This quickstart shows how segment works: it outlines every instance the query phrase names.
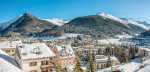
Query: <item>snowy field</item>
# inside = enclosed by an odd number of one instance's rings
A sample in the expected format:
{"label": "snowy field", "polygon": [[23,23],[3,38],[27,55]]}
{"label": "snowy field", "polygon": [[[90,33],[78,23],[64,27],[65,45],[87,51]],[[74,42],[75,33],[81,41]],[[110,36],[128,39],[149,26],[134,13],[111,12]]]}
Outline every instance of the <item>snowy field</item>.
{"label": "snowy field", "polygon": [[52,37],[54,36],[48,37],[37,37],[37,38],[46,40],[50,40],[48,39],[53,40],[63,39],[67,39],[69,37],[73,38],[71,37],[75,38],[79,35],[83,35],[82,34],[78,34],[70,33],[66,33],[61,36],[59,37]]}
{"label": "snowy field", "polygon": [[130,42],[124,41],[120,41],[120,39],[127,38],[131,38],[133,36],[127,35],[117,35],[115,36],[119,38],[114,38],[104,39],[98,40],[99,43],[106,44],[117,44],[128,43],[132,43]]}

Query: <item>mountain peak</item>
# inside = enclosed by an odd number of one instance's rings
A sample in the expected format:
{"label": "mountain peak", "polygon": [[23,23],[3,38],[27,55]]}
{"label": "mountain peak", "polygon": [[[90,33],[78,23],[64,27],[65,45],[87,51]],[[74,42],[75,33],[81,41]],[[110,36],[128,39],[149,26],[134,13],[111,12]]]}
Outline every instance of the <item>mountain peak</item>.
{"label": "mountain peak", "polygon": [[27,13],[23,13],[26,14],[30,14],[30,12],[25,12]]}
{"label": "mountain peak", "polygon": [[32,16],[31,13],[27,12],[22,15],[24,16]]}
{"label": "mountain peak", "polygon": [[101,13],[97,13],[97,15],[101,15],[104,16],[108,15],[108,14],[104,12],[99,12]]}

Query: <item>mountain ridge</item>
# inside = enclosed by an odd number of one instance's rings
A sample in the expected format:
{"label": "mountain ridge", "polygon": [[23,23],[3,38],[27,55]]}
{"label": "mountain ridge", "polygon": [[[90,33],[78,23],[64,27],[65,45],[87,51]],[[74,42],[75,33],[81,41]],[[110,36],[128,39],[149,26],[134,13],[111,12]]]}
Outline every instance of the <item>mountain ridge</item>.
{"label": "mountain ridge", "polygon": [[[12,33],[17,32],[22,34],[20,35],[33,34],[37,34],[37,36],[60,36],[65,33],[78,33],[88,35],[92,35],[93,37],[104,38],[108,36],[113,37],[116,35],[114,34],[120,34],[124,32],[128,34],[133,34],[143,32],[149,29],[144,25],[141,22],[141,24],[138,22],[132,19],[128,18],[119,18],[103,12],[98,14],[81,17],[78,17],[72,20],[68,20],[55,18],[51,19],[40,19],[33,16],[28,12],[27,12],[23,14],[21,18],[20,18],[15,22],[9,25],[8,28],[5,29],[1,31],[1,34],[8,34],[9,32]],[[23,23],[22,21],[23,19]],[[40,26],[41,25],[43,26]]]}

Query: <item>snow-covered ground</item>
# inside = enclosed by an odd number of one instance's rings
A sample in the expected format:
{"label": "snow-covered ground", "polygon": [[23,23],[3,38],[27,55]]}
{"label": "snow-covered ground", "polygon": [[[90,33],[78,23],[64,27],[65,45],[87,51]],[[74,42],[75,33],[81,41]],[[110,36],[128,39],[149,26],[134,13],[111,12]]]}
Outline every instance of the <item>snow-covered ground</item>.
{"label": "snow-covered ground", "polygon": [[67,39],[69,37],[73,38],[71,37],[75,38],[79,35],[83,35],[82,34],[78,34],[70,33],[66,33],[61,36],[59,37],[52,37],[54,36],[48,37],[37,37],[37,38],[46,40],[50,40],[48,39],[53,40],[63,39]]}
{"label": "snow-covered ground", "polygon": [[119,44],[126,43],[130,43],[132,42],[122,41],[119,39],[127,38],[131,38],[133,36],[129,35],[117,35],[115,36],[119,38],[114,38],[104,39],[98,40],[99,43],[106,44],[111,44],[109,43],[114,44]]}
{"label": "snow-covered ground", "polygon": [[150,65],[148,65],[143,68],[137,71],[138,72],[150,72]]}
{"label": "snow-covered ground", "polygon": [[50,22],[56,25],[60,26],[64,24],[69,22],[71,20],[65,19],[51,18],[53,19],[43,19],[41,20],[45,20]]}
{"label": "snow-covered ground", "polygon": [[130,63],[122,65],[113,66],[105,69],[103,69],[99,71],[96,72],[111,72],[111,70],[121,70],[121,72],[134,72],[138,69],[139,69],[140,64],[135,62],[131,62],[133,63]]}
{"label": "snow-covered ground", "polygon": [[[72,65],[67,67],[67,72],[73,72],[74,66],[75,65]],[[86,71],[86,67],[80,67],[85,71]]]}

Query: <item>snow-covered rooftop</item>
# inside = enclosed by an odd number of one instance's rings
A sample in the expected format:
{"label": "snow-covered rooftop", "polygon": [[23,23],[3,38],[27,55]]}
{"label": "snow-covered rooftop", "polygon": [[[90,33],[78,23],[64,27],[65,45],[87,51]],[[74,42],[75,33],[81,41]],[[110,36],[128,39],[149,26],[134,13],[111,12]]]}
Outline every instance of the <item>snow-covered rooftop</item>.
{"label": "snow-covered rooftop", "polygon": [[18,45],[18,50],[21,57],[21,59],[26,59],[39,58],[48,57],[52,57],[56,55],[49,49],[49,47],[44,43],[34,43],[32,44],[23,44],[19,46]]}
{"label": "snow-covered rooftop", "polygon": [[0,49],[0,72],[24,72],[20,69],[19,68],[15,61],[12,57],[9,56],[4,52]]}
{"label": "snow-covered rooftop", "polygon": [[143,50],[150,51],[150,48],[144,47],[140,47],[139,49]]}
{"label": "snow-covered rooftop", "polygon": [[[60,55],[62,55],[63,51],[67,51],[67,53],[68,53],[70,57],[74,57],[75,55],[73,50],[71,46],[72,45],[62,45],[60,46],[56,45],[56,47]],[[62,56],[61,58],[63,58]]]}
{"label": "snow-covered rooftop", "polygon": [[148,65],[138,71],[136,72],[150,72],[150,65]]}
{"label": "snow-covered rooftop", "polygon": [[0,49],[3,48],[16,48],[16,46],[22,44],[21,40],[17,41],[13,41],[7,42],[0,42]]}
{"label": "snow-covered rooftop", "polygon": [[[120,70],[122,72],[134,72],[139,69],[140,64],[135,62],[133,62],[123,65],[121,65],[113,66],[114,69],[112,69],[113,71],[115,69],[116,70]],[[111,67],[107,68],[96,72],[111,72],[111,71]]]}
{"label": "snow-covered rooftop", "polygon": [[[98,56],[104,56],[104,58],[97,58],[96,56],[96,61],[107,60],[108,58],[108,56],[100,55],[95,55]],[[119,60],[114,56],[110,56],[111,60]]]}

